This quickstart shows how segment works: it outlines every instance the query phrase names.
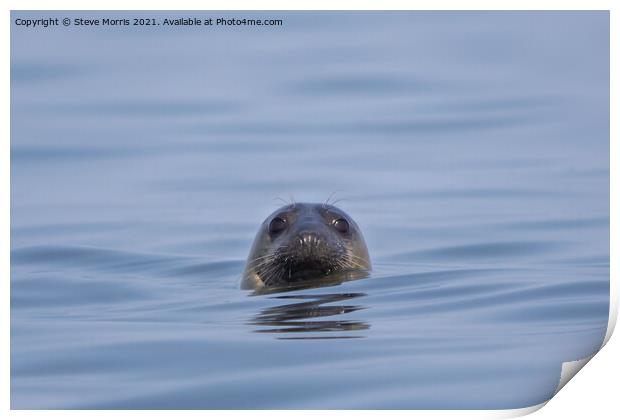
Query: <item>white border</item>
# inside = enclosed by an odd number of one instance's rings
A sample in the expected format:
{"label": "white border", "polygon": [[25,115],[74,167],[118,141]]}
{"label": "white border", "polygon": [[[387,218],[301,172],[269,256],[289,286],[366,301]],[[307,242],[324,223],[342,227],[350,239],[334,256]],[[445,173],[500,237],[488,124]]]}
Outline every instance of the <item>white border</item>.
{"label": "white border", "polygon": [[[10,10],[383,10],[610,10],[611,24],[611,131],[610,160],[618,162],[618,132],[617,123],[613,116],[619,116],[617,103],[618,93],[617,77],[618,69],[618,0],[566,0],[562,1],[544,0],[493,0],[466,1],[462,0],[410,1],[383,0],[379,2],[335,0],[295,1],[222,1],[177,0],[168,2],[161,0],[142,1],[134,0],[93,0],[86,2],[75,0],[46,1],[42,0],[3,0],[4,15],[1,21],[0,42],[4,61],[0,71],[3,95],[0,125],[3,135],[0,169],[4,178],[0,188],[2,196],[2,252],[0,258],[3,276],[2,335],[4,339],[1,349],[2,362],[0,369],[2,376],[2,413],[10,410],[10,361],[9,357],[10,321],[10,145]],[[617,358],[618,348],[617,340],[603,350],[605,365],[595,359],[591,372],[586,367],[578,386],[567,385],[567,389],[552,399],[551,407],[534,414],[541,418],[581,418],[595,411],[597,419],[615,418],[618,414],[616,399],[618,364]],[[467,411],[366,411],[362,412],[340,411],[329,412],[319,411],[256,411],[251,413],[232,411],[208,411],[209,416],[232,418],[240,414],[261,418],[309,418],[339,416],[353,414],[356,418],[378,415],[396,418],[410,418],[414,415],[424,418],[502,418],[520,416],[536,411],[545,404],[517,410]],[[47,417],[69,418],[76,417],[106,418],[113,413],[105,411],[24,411],[9,411],[12,417],[30,418]],[[206,413],[199,411],[115,411],[113,416],[161,418],[170,416],[179,417],[203,418]],[[607,344],[615,326],[618,310],[618,291],[615,265],[611,264],[611,298],[610,321],[605,339]],[[618,200],[619,194],[613,192],[618,183],[618,168],[611,164],[610,214],[619,214]],[[620,261],[617,244],[618,224],[612,216],[610,223],[610,261]],[[574,389],[580,390],[581,394],[575,394]]]}

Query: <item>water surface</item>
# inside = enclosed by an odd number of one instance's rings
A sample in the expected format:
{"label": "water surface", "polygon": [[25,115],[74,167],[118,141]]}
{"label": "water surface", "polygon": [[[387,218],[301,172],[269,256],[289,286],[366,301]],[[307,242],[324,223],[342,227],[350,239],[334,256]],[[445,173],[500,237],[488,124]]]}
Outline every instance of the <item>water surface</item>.
{"label": "water surface", "polygon": [[[519,408],[550,399],[558,383],[562,362],[586,357],[599,349],[606,331],[609,302],[609,17],[605,12],[415,13],[234,13],[226,16],[282,18],[281,28],[54,28],[27,30],[13,26],[11,41],[11,404],[13,408]],[[324,201],[332,192],[363,230],[375,268],[368,278],[325,287],[258,295],[239,289],[240,276],[255,233],[262,220],[285,200]],[[11,19],[70,15],[14,12]],[[148,12],[149,17],[178,17],[187,13]],[[89,12],[82,16],[124,17],[129,14]],[[190,13],[204,18],[225,13]]]}

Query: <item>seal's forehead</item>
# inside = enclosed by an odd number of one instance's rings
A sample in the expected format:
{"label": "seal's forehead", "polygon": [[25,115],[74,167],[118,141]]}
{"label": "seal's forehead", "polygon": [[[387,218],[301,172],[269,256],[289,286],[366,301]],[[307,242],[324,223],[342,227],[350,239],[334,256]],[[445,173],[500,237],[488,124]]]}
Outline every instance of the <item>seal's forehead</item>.
{"label": "seal's forehead", "polygon": [[293,215],[300,216],[298,215],[317,213],[322,215],[329,214],[337,214],[346,215],[345,212],[332,205],[321,203],[294,203],[280,207],[269,216],[272,217],[279,215]]}
{"label": "seal's forehead", "polygon": [[281,207],[273,212],[271,216],[280,215],[284,215],[288,214],[295,215],[311,212],[316,209],[316,204],[312,203],[292,203]]}

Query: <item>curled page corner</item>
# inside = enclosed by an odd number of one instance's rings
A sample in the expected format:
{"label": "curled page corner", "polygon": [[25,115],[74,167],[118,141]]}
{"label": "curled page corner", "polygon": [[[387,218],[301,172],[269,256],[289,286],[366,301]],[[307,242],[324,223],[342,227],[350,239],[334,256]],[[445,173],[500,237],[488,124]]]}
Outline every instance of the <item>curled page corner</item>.
{"label": "curled page corner", "polygon": [[573,361],[563,362],[559,382],[552,396],[547,400],[536,405],[519,409],[506,410],[500,413],[496,418],[510,418],[521,417],[535,412],[542,408],[578,373],[598,352],[595,353],[585,358]]}
{"label": "curled page corner", "polygon": [[512,415],[508,414],[507,417],[513,417],[526,415],[534,412],[546,405],[581,369],[607,344],[615,329],[617,318],[618,309],[617,308],[617,300],[613,291],[610,294],[610,303],[608,327],[604,338],[600,348],[591,355],[584,358],[572,361],[563,362],[559,382],[551,398],[545,402],[537,405],[517,410]]}
{"label": "curled page corner", "polygon": [[546,405],[548,401],[543,402],[532,406],[516,409],[503,410],[497,414],[494,418],[504,419],[509,418],[513,418],[522,417],[533,413],[537,411]]}
{"label": "curled page corner", "polygon": [[618,313],[618,298],[619,292],[617,287],[615,287],[614,282],[610,282],[610,299],[609,314],[608,325],[606,333],[601,348],[605,346],[611,337],[615,329]]}
{"label": "curled page corner", "polygon": [[598,352],[595,352],[595,353],[585,358],[573,361],[565,362],[562,364],[562,368],[559,382],[554,394],[555,395],[585,366]]}

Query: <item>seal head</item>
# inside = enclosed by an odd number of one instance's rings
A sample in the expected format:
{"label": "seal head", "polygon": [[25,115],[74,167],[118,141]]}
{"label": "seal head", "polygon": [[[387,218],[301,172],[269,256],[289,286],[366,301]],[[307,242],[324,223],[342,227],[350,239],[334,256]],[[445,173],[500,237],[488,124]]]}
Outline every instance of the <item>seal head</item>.
{"label": "seal head", "polygon": [[342,210],[332,205],[316,203],[295,203],[281,208],[272,213],[262,224],[256,236],[245,267],[241,287],[245,289],[259,289],[265,287],[283,287],[311,282],[329,276],[359,271],[367,272],[371,266],[366,244],[359,228],[353,219]]}

